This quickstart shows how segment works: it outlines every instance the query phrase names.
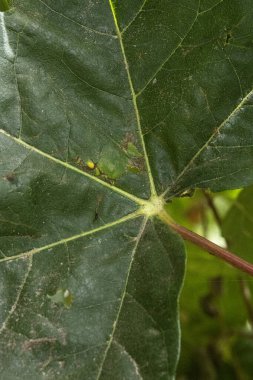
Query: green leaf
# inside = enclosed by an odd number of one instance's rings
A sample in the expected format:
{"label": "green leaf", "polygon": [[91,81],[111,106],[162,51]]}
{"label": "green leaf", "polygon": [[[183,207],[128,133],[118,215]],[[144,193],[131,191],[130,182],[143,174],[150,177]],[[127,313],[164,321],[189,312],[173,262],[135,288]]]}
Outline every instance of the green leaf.
{"label": "green leaf", "polygon": [[[180,239],[156,218],[167,200],[199,186],[218,190],[244,186],[253,183],[252,74],[252,7],[250,1],[213,1],[185,0],[178,3],[165,0],[91,1],[15,0],[13,10],[1,16],[0,51],[0,190],[1,256],[0,354],[1,374],[4,379],[122,379],[173,379],[179,354],[178,299],[184,273],[184,249]],[[68,308],[59,302],[58,293],[68,290],[74,300]],[[86,166],[89,161],[94,163],[94,170]]]}
{"label": "green leaf", "polygon": [[4,12],[9,10],[10,8],[10,4],[9,6],[10,1],[8,0],[0,0],[0,12]]}
{"label": "green leaf", "polygon": [[[218,260],[214,257],[206,254],[194,245],[187,244],[188,257],[187,262],[187,269],[182,292],[180,306],[181,312],[182,346],[181,356],[177,372],[178,378],[190,379],[194,378],[223,379],[251,378],[251,367],[252,347],[249,343],[252,339],[251,327],[252,321],[251,300],[245,301],[245,293],[251,298],[252,279]],[[217,235],[211,212],[208,208],[202,192],[196,192],[194,199],[183,198],[169,206],[173,211],[172,215],[182,219],[181,222],[187,223],[187,227],[201,232],[205,231],[206,236],[211,236],[217,244]],[[231,206],[233,197],[235,200],[236,191],[216,193],[214,201],[220,215]],[[229,222],[230,226],[234,226],[234,235],[230,234],[231,238],[242,240],[245,232],[250,237],[249,230],[245,228],[246,224],[241,225],[239,215],[231,220],[231,214],[235,204],[226,217],[224,223]],[[240,243],[237,243],[236,253],[241,254]]]}
{"label": "green leaf", "polygon": [[[252,263],[253,261],[252,251],[253,241],[253,187],[251,186],[241,191],[228,212],[223,222],[222,229],[223,235],[229,244],[229,247],[239,256]],[[240,369],[245,379],[250,379],[252,372],[252,362],[250,358],[253,352],[252,337],[253,315],[252,303],[253,291],[253,285],[251,280],[244,275],[240,275],[240,284],[242,295],[248,313],[247,324],[244,325],[243,333],[236,337],[232,349],[233,355],[238,357],[237,362]]]}
{"label": "green leaf", "polygon": [[[240,272],[237,271],[200,250],[193,246],[188,247],[188,263],[184,287],[181,296],[181,312],[182,346],[181,359],[179,363],[178,375],[184,375],[187,379],[192,380],[193,374],[199,378],[218,379],[221,375],[221,366],[225,364],[231,366],[237,373],[238,367],[238,363],[242,360],[239,354],[233,351],[233,345],[235,338],[242,342],[248,317],[247,308],[243,300],[241,287],[239,279]],[[210,352],[217,353],[217,362],[213,361],[213,358]],[[250,285],[250,278],[247,283]]]}
{"label": "green leaf", "polygon": [[224,237],[228,240],[230,248],[239,254],[238,255],[251,262],[253,262],[252,250],[253,238],[253,186],[247,188],[240,192],[232,207],[231,207],[224,220],[222,228]]}

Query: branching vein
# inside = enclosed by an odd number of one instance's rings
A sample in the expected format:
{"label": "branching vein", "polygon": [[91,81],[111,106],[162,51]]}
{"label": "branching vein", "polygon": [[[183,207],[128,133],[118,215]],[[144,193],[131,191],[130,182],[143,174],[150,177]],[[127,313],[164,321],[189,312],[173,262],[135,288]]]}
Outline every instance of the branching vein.
{"label": "branching vein", "polygon": [[99,380],[101,376],[103,369],[107,356],[107,355],[112,344],[117,326],[120,316],[120,315],[124,302],[127,291],[128,282],[133,263],[138,246],[144,233],[148,218],[145,218],[142,224],[139,232],[136,239],[136,243],[132,252],[132,255],[131,260],[126,278],[125,284],[122,295],[121,296],[121,300],[118,311],[117,315],[113,324],[113,327],[112,332],[105,351],[104,354],[99,370],[96,380]]}
{"label": "branching vein", "polygon": [[177,51],[182,45],[185,40],[186,39],[193,28],[197,20],[199,15],[198,11],[197,10],[196,15],[184,37],[181,38],[179,43],[175,47],[168,57],[164,60],[152,76],[145,85],[136,95],[136,97],[140,96],[141,94],[153,80],[156,76],[163,68],[165,65]]}
{"label": "branching vein", "polygon": [[57,11],[51,7],[42,0],[39,0],[40,2],[41,3],[51,11],[56,14],[77,25],[78,25],[83,28],[92,33],[96,33],[95,34],[107,36],[115,38],[117,36],[107,33],[98,31],[94,29],[88,27],[80,23]]}
{"label": "branching vein", "polygon": [[24,276],[24,278],[17,292],[17,295],[15,301],[10,310],[7,316],[0,329],[0,334],[4,331],[7,326],[9,320],[14,313],[17,307],[18,303],[20,299],[21,294],[24,288],[32,268],[32,257],[29,258],[28,266],[27,270]]}
{"label": "branching vein", "polygon": [[0,134],[2,134],[14,141],[18,144],[21,145],[30,151],[34,152],[56,163],[57,164],[61,165],[68,169],[78,173],[98,183],[103,186],[108,188],[115,192],[120,194],[125,197],[140,205],[144,205],[145,201],[123,190],[104,181],[99,178],[92,175],[79,169],[76,167],[66,162],[62,161],[47,153],[35,147],[30,145],[22,140],[11,135],[5,131],[1,129],[0,130]]}
{"label": "branching vein", "polygon": [[238,105],[228,116],[211,135],[207,141],[197,152],[188,163],[184,168],[180,174],[178,176],[174,182],[173,185],[170,185],[163,194],[164,197],[172,186],[174,187],[178,182],[186,173],[203,151],[208,147],[215,137],[219,134],[221,130],[241,109],[251,97],[253,94],[253,88],[242,100]]}
{"label": "branching vein", "polygon": [[63,239],[57,241],[41,247],[37,248],[12,256],[4,256],[6,257],[0,259],[0,263],[3,262],[12,261],[20,259],[23,259],[27,257],[31,257],[38,253],[54,248],[61,245],[65,245],[68,243],[86,236],[91,235],[104,230],[108,229],[125,222],[136,218],[140,216],[140,212],[136,211],[128,215],[113,222],[109,223],[88,231],[83,232],[79,234]]}

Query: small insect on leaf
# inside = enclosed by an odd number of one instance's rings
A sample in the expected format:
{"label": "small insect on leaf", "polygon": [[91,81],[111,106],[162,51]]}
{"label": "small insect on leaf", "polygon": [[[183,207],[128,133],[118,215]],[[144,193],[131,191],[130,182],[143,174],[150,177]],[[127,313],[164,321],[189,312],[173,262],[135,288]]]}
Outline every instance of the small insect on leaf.
{"label": "small insect on leaf", "polygon": [[132,165],[128,165],[127,168],[128,171],[132,173],[136,174],[140,172],[140,169],[136,166]]}
{"label": "small insect on leaf", "polygon": [[86,161],[87,168],[91,169],[92,171],[95,167],[95,163],[91,160],[87,160],[89,161]]}
{"label": "small insect on leaf", "polygon": [[67,289],[58,289],[55,294],[51,296],[49,294],[48,297],[54,303],[64,305],[65,308],[70,308],[73,302],[73,297],[69,290]]}
{"label": "small insect on leaf", "polygon": [[8,181],[9,183],[13,184],[17,183],[17,178],[15,174],[16,173],[9,173],[5,175],[4,179]]}
{"label": "small insect on leaf", "polygon": [[98,167],[96,167],[94,171],[95,176],[97,176],[101,175],[101,173]]}

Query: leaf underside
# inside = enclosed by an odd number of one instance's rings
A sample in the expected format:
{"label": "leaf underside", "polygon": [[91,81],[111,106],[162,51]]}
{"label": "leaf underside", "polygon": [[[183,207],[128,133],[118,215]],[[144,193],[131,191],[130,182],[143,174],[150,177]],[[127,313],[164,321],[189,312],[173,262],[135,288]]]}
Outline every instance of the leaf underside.
{"label": "leaf underside", "polygon": [[[0,53],[0,255],[0,335],[0,353],[1,375],[2,379],[173,379],[179,352],[179,334],[177,305],[184,272],[184,249],[180,238],[155,218],[147,218],[138,212],[142,201],[161,194],[166,199],[178,196],[188,188],[207,187],[214,191],[245,186],[253,183],[253,86],[252,5],[250,0],[185,0],[177,2],[165,0],[91,1],[15,0],[9,13],[1,14]],[[56,294],[71,295],[71,303],[54,302]]]}

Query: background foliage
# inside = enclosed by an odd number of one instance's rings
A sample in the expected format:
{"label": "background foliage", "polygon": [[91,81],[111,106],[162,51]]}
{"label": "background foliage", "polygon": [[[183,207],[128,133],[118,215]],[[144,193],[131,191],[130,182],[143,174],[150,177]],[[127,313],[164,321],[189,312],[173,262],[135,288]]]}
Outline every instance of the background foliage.
{"label": "background foliage", "polygon": [[[206,379],[215,380],[223,379],[234,380],[244,380],[252,378],[253,333],[253,305],[252,298],[253,280],[247,275],[243,274],[202,251],[195,246],[187,243],[187,269],[185,281],[181,296],[182,351],[178,371],[178,380]],[[216,221],[204,195],[200,191],[191,199],[180,199],[171,205],[174,215],[190,228],[209,237],[214,242],[225,245],[225,237],[231,249],[239,255],[252,261],[253,233],[252,217],[253,197],[253,187],[240,191],[233,191],[214,194],[214,203],[222,218],[222,227],[218,226]]]}

